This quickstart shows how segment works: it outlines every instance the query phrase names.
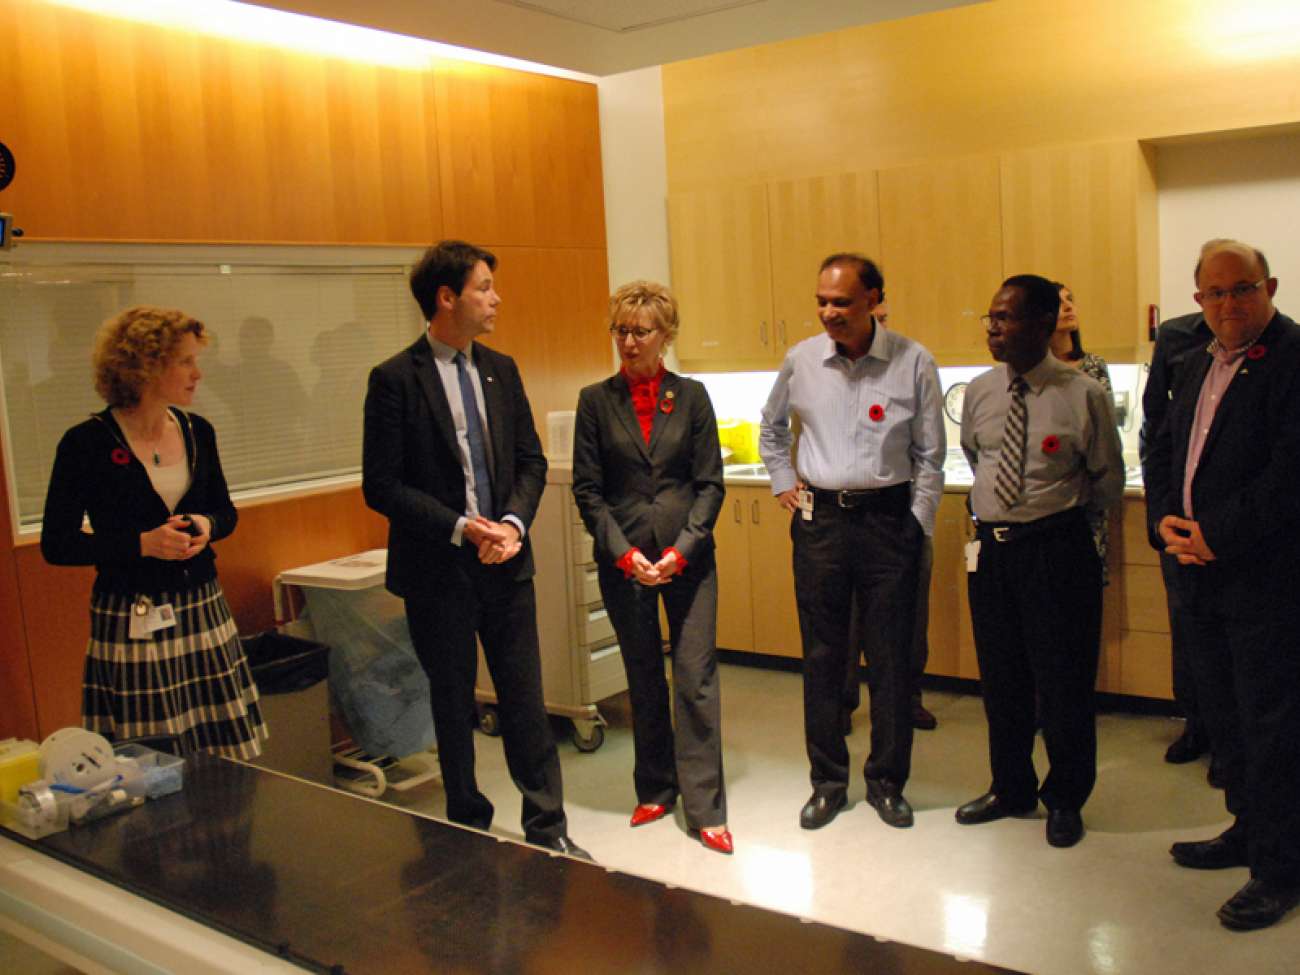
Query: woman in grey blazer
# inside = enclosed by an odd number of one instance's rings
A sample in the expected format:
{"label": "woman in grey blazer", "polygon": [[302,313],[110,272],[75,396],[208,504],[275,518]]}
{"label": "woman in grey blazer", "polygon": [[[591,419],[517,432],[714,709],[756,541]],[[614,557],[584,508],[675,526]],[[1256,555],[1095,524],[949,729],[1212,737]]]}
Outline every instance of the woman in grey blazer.
{"label": "woman in grey blazer", "polygon": [[[609,327],[623,364],[616,375],[582,390],[577,410],[573,459],[573,492],[584,523],[594,539],[600,591],[620,642],[632,702],[637,803],[630,825],[641,826],[666,816],[681,793],[687,827],[707,848],[730,855],[734,845],[726,824],[716,647],[717,578],[712,531],[724,498],[723,469],[715,415],[703,384],[664,370],[661,356],[678,331],[677,302],[665,286],[638,280],[619,288],[610,299]],[[658,612],[660,596],[668,619],[673,671],[673,713],[670,717]]]}

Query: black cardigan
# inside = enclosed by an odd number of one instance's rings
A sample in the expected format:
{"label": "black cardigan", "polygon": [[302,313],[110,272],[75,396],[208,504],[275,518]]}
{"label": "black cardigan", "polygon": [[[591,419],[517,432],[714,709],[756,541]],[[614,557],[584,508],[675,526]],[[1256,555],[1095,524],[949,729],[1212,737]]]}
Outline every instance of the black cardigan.
{"label": "black cardigan", "polygon": [[[126,439],[108,409],[67,430],[59,443],[46,500],[41,546],[45,560],[54,565],[93,565],[97,568],[96,591],[127,595],[179,592],[215,578],[215,555],[210,545],[186,561],[161,560],[140,555],[140,534],[164,523],[171,516],[140,461],[126,448]],[[210,522],[212,542],[232,534],[238,520],[219,461],[213,427],[203,417],[172,409],[181,429],[191,470],[191,485],[177,506],[176,514],[204,514]],[[82,532],[83,516],[88,515],[94,534]]]}

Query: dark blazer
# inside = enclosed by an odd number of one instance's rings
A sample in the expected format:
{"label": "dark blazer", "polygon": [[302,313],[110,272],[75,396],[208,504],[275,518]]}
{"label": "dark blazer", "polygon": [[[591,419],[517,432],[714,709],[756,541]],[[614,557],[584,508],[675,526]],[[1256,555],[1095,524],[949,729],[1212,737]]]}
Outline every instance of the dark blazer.
{"label": "dark blazer", "polygon": [[[108,408],[66,431],[58,446],[46,499],[41,539],[42,555],[53,565],[96,565],[96,591],[126,595],[180,591],[215,578],[215,553],[210,545],[185,562],[141,556],[139,535],[164,523],[171,513],[155,490],[143,465],[126,447],[126,439]],[[204,514],[210,519],[212,542],[232,534],[238,517],[229,495],[211,424],[201,416],[171,408],[182,431],[192,482],[176,508],[177,514]],[[83,517],[88,515],[94,534],[82,533]]]}
{"label": "dark blazer", "polygon": [[[423,334],[411,346],[371,370],[364,411],[363,494],[368,505],[389,519],[388,590],[402,597],[437,586],[439,573],[463,553],[463,546],[452,546],[451,538],[456,522],[467,510],[466,484],[449,403],[427,338]],[[527,527],[531,525],[544,488],[547,466],[517,366],[511,357],[474,342],[471,355],[480,375],[491,443],[493,503],[498,517],[513,513]],[[533,577],[532,550],[526,535],[522,552],[503,566],[516,581]]]}
{"label": "dark blazer", "polygon": [[1144,467],[1149,444],[1157,435],[1167,413],[1172,393],[1189,358],[1203,352],[1214,337],[1201,311],[1165,320],[1158,330],[1147,379],[1142,396],[1142,422],[1139,432],[1139,451]]}
{"label": "dark blazer", "polygon": [[[1254,346],[1261,351],[1247,356],[1229,386],[1218,409],[1192,484],[1193,514],[1217,560],[1206,567],[1180,567],[1177,577],[1180,591],[1191,600],[1249,616],[1278,606],[1278,599],[1294,605],[1292,576],[1296,541],[1300,536],[1300,391],[1300,329],[1290,318],[1277,312]],[[1152,546],[1164,549],[1155,527],[1168,514],[1183,516],[1182,487],[1190,434],[1200,391],[1212,359],[1205,351],[1189,354],[1173,391],[1165,423],[1150,444],[1145,466],[1148,526]]]}
{"label": "dark blazer", "polygon": [[712,531],[724,498],[723,470],[716,420],[707,392],[701,383],[669,372],[663,377],[648,446],[640,429],[627,383],[621,373],[581,390],[575,423],[573,459],[573,493],[583,521],[595,541],[595,560],[611,566],[634,546],[653,562],[669,547],[676,547],[690,566],[714,550]]}

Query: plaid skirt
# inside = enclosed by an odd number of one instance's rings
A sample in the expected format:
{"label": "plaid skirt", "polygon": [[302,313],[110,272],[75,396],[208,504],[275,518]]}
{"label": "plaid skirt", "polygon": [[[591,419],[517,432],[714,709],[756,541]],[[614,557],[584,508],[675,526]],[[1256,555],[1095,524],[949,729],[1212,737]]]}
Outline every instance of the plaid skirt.
{"label": "plaid skirt", "polygon": [[243,652],[236,628],[219,583],[214,580],[183,591],[153,595],[156,604],[171,603],[177,624],[136,640],[128,637],[133,598],[109,593],[93,593],[91,604],[91,633],[83,675],[82,718],[84,727],[116,741],[144,738],[172,738],[180,754],[203,751],[245,760],[257,757],[268,735],[258,702],[259,696]]}

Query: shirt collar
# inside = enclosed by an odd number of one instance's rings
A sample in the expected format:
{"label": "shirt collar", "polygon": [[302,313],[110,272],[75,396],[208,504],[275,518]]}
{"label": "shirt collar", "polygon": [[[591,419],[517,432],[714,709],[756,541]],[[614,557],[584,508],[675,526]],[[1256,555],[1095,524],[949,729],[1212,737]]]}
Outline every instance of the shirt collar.
{"label": "shirt collar", "polygon": [[875,328],[871,345],[865,354],[854,361],[841,354],[835,341],[828,335],[823,333],[824,350],[822,356],[823,362],[829,362],[837,358],[842,358],[852,366],[857,366],[865,360],[873,358],[885,362],[890,361],[892,354],[892,341],[887,330],[877,325]]}
{"label": "shirt collar", "polygon": [[[1049,351],[1041,361],[1022,375],[1031,392],[1038,393],[1063,369],[1074,368],[1059,361]],[[1009,389],[1016,376],[1009,364],[1004,364],[1004,371],[1006,378],[1006,388]]]}
{"label": "shirt collar", "polygon": [[[431,330],[426,329],[425,335],[435,358],[445,363],[451,363],[457,353],[461,351],[435,338]],[[463,351],[467,359],[472,360],[473,341],[471,340]]]}

